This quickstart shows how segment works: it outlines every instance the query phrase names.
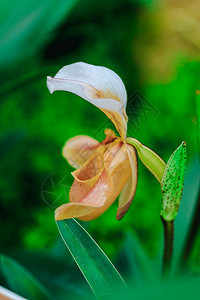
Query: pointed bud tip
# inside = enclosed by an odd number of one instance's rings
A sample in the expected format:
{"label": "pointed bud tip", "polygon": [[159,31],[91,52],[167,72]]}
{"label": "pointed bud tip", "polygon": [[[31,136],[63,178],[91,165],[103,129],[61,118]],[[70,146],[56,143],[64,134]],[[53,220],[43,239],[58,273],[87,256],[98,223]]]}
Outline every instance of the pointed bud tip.
{"label": "pointed bud tip", "polygon": [[116,218],[119,222],[124,216],[124,214],[118,214],[120,215],[116,215]]}

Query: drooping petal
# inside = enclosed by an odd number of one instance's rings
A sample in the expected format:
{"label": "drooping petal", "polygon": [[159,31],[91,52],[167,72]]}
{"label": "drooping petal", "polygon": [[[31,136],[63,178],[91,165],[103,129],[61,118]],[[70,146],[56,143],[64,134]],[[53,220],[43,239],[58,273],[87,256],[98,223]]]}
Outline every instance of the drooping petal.
{"label": "drooping petal", "polygon": [[67,160],[70,165],[75,168],[80,168],[88,159],[97,148],[100,144],[98,141],[88,136],[80,135],[81,136],[76,136],[70,139],[66,142],[62,152],[63,155]]}
{"label": "drooping petal", "polygon": [[81,97],[99,108],[109,117],[116,127],[123,140],[126,136],[127,124],[128,119],[125,110],[126,109],[127,97],[126,91],[123,83],[120,77],[115,73],[109,69],[99,66],[95,66],[81,62],[62,67],[54,78],[50,77],[47,77],[47,85],[51,93],[57,90],[62,90],[71,92]]}
{"label": "drooping petal", "polygon": [[135,151],[134,147],[131,146],[126,144],[126,146],[130,163],[131,169],[131,175],[125,186],[120,195],[119,200],[119,204],[116,217],[119,220],[125,215],[129,208],[132,202],[136,191],[137,183],[137,177],[138,172],[137,161],[136,151]]}

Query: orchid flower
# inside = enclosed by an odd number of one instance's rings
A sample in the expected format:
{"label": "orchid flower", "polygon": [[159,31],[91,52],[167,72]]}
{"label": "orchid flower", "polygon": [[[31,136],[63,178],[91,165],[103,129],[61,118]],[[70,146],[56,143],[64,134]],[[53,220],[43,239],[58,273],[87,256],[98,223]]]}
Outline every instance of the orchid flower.
{"label": "orchid flower", "polygon": [[47,77],[47,85],[50,92],[61,90],[71,92],[79,96],[102,110],[115,126],[119,134],[119,137],[110,129],[105,130],[106,137],[104,141],[100,142],[88,136],[81,135],[74,137],[67,141],[63,149],[63,155],[70,165],[76,169],[72,174],[74,180],[69,195],[70,202],[62,205],[55,210],[55,219],[59,220],[71,218],[77,218],[84,221],[92,220],[103,214],[119,196],[119,203],[116,217],[119,220],[123,217],[129,208],[135,195],[137,184],[138,171],[136,150],[141,160],[160,182],[164,169],[165,163],[151,150],[143,145],[137,140],[130,138],[126,138],[128,118],[126,114],[127,95],[125,87],[120,77],[115,73],[109,69],[99,66],[95,66],[81,62],[62,67],[54,77]]}

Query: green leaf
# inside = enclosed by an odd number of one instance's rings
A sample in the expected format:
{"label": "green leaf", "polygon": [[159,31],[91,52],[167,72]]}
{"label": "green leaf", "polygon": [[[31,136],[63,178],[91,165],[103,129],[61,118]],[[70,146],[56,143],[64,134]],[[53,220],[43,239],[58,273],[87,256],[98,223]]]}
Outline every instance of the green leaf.
{"label": "green leaf", "polygon": [[185,172],[186,164],[186,143],[182,141],[182,143],[174,152],[171,156],[165,168],[161,184],[162,196],[162,207],[161,214],[163,218],[167,221],[171,221],[175,219],[176,215],[177,215],[181,200],[183,188]]}
{"label": "green leaf", "polygon": [[61,235],[67,247],[81,271],[94,293],[98,297],[112,294],[111,291],[115,286],[125,288],[126,286],[122,278],[116,269],[113,265],[108,258],[97,244],[87,232],[76,220],[72,219],[65,220],[57,221],[57,225]]}
{"label": "green leaf", "polygon": [[41,251],[35,250],[20,250],[19,252],[15,250],[15,257],[26,266],[27,269],[31,270],[35,277],[47,287],[49,291],[59,299],[63,299],[73,297],[73,299],[77,297],[83,297],[89,294],[93,294],[87,284],[83,278],[81,273],[71,258],[70,252],[66,251],[66,247],[59,235],[56,245],[49,251],[45,250]]}
{"label": "green leaf", "polygon": [[165,163],[156,153],[149,148],[145,146],[136,139],[132,138],[127,138],[126,142],[131,145],[134,146],[137,151],[137,153],[139,157],[142,162],[149,170],[155,177],[158,181],[159,182],[161,182],[165,167],[166,164]]}
{"label": "green leaf", "polygon": [[33,300],[37,299],[38,300],[43,300],[52,299],[51,295],[49,293],[43,285],[28,271],[22,266],[14,260],[6,256],[2,255],[1,254],[0,261],[0,268],[1,272],[7,283],[10,289],[20,295],[28,299]]}
{"label": "green leaf", "polygon": [[[173,261],[174,271],[177,275],[177,266],[182,273],[182,267],[184,267],[186,262],[193,259],[191,255],[195,245],[197,233],[199,230],[199,200],[199,193],[200,171],[200,166],[198,157],[196,156],[190,164],[187,169],[184,184],[184,189],[181,204],[179,209],[179,213],[176,218],[175,230],[174,234],[176,238],[174,240],[174,255]],[[198,253],[196,257],[195,263],[196,265],[196,260],[198,261],[199,256]],[[196,248],[197,254],[199,249]]]}
{"label": "green leaf", "polygon": [[134,232],[128,232],[126,233],[126,237],[124,247],[128,262],[128,267],[132,276],[137,283],[144,283],[145,280],[151,281],[158,277],[158,274],[156,274],[156,271],[153,266],[152,262],[148,256],[147,255],[143,246],[138,238]]}
{"label": "green leaf", "polygon": [[197,123],[197,137],[199,156],[200,158],[200,92],[198,89],[196,92],[196,107]]}
{"label": "green leaf", "polygon": [[52,38],[54,28],[60,23],[67,18],[70,12],[77,2],[79,0],[72,0],[68,1],[62,0],[61,1],[51,0],[47,1],[31,0],[26,3],[23,2],[19,3],[14,0],[9,0],[9,6],[6,0],[1,0],[0,23],[0,42],[1,46],[0,51],[0,61],[1,69],[11,66],[17,62],[23,61],[37,52],[46,42]]}

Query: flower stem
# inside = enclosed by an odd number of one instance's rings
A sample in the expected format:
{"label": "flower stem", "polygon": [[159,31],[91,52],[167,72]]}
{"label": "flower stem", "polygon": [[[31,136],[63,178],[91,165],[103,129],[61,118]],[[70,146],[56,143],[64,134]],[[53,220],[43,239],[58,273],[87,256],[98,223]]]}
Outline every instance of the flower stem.
{"label": "flower stem", "polygon": [[163,277],[168,277],[170,274],[172,258],[173,248],[174,227],[174,221],[166,221],[161,215],[162,224],[163,222],[164,236],[164,247],[163,258],[162,273]]}

